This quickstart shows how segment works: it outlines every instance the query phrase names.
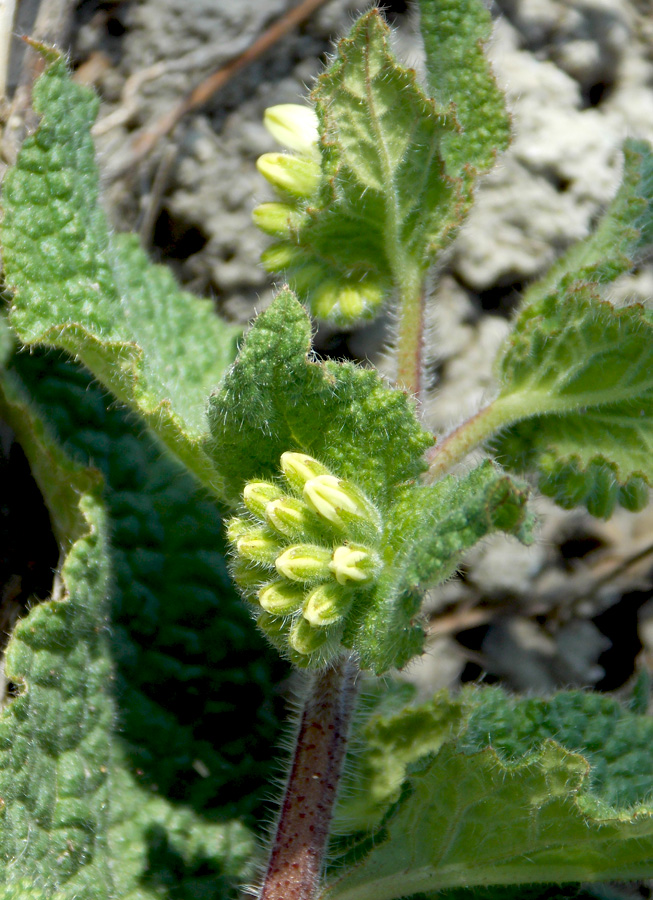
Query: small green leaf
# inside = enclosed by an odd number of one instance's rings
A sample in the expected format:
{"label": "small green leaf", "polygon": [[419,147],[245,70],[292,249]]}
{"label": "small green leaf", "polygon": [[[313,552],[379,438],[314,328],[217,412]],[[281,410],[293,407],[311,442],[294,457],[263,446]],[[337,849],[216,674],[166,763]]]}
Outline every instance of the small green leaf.
{"label": "small green leaf", "polygon": [[401,666],[422,649],[423,635],[421,627],[415,623],[424,589],[443,582],[455,572],[463,554],[485,536],[497,530],[516,535],[525,542],[531,542],[532,520],[526,506],[528,491],[487,461],[466,475],[449,477],[431,486],[416,485],[406,487],[386,514],[384,538],[379,551],[385,567],[365,608],[356,619],[357,636],[356,647],[363,665],[380,674],[394,665]]}
{"label": "small green leaf", "polygon": [[641,509],[648,500],[647,486],[653,484],[653,314],[638,305],[617,309],[592,295],[588,289],[573,285],[561,297],[548,297],[524,308],[499,360],[499,375],[503,385],[496,407],[506,406],[508,420],[523,419],[503,430],[492,443],[498,459],[505,467],[522,472],[536,470],[540,489],[567,509],[583,504],[595,516],[608,517],[618,503],[631,510]]}
{"label": "small green leaf", "polygon": [[64,59],[57,59],[47,69],[34,88],[34,107],[43,117],[39,129],[24,142],[15,167],[6,174],[3,190],[2,246],[7,284],[15,294],[11,320],[23,343],[60,347],[83,361],[93,373],[116,396],[140,411],[150,426],[210,489],[219,491],[219,477],[200,448],[205,429],[204,408],[207,395],[218,382],[235,351],[236,329],[217,318],[210,303],[180,291],[168,270],[150,264],[133,236],[112,235],[99,202],[99,179],[90,132],[99,101],[89,90],[71,81]]}
{"label": "small green leaf", "polygon": [[573,282],[589,282],[602,286],[613,281],[620,275],[632,269],[642,251],[653,242],[653,154],[650,145],[642,141],[629,140],[624,143],[624,166],[621,184],[615,198],[601,218],[597,227],[589,237],[571,247],[549,270],[546,275],[528,288],[524,295],[523,303],[526,307],[545,299],[548,295],[568,289]]}
{"label": "small green leaf", "polygon": [[653,737],[653,719],[630,712],[612,698],[580,692],[562,692],[550,700],[509,698],[499,689],[470,689],[451,699],[443,692],[430,702],[387,717],[373,716],[364,728],[356,772],[350,776],[354,797],[344,799],[338,820],[344,828],[351,809],[354,824],[370,830],[351,838],[342,860],[334,860],[334,875],[321,895],[322,900],[386,900],[465,886],[649,878],[653,869],[653,807],[649,806],[653,785],[650,768],[650,744]]}
{"label": "small green leaf", "polygon": [[[320,124],[321,182],[311,197],[290,202],[286,229],[288,237],[265,254],[270,271],[287,270],[291,284],[301,296],[308,297],[313,314],[346,327],[376,315],[383,300],[408,277],[425,270],[461,219],[459,188],[446,173],[440,146],[445,136],[452,133],[456,125],[444,106],[438,107],[421,90],[412,71],[397,64],[389,43],[389,31],[378,10],[372,10],[357,21],[348,37],[339,42],[337,58],[319,80],[312,96]],[[279,209],[275,208],[273,231],[278,231]]]}
{"label": "small green leaf", "polygon": [[480,0],[420,0],[420,25],[425,48],[429,87],[435,101],[445,108],[452,103],[460,129],[444,138],[442,149],[448,173],[462,179],[465,189],[465,203],[470,205],[475,177],[491,168],[498,154],[506,149],[510,140],[510,122],[503,95],[496,83],[484,53],[484,46],[491,36],[491,16]]}

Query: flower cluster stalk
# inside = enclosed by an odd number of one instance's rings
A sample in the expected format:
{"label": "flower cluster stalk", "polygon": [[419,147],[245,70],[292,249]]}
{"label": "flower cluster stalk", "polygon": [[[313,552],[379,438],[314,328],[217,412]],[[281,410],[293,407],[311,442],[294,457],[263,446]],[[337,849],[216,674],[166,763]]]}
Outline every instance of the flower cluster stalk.
{"label": "flower cluster stalk", "polygon": [[349,729],[356,700],[358,667],[352,657],[341,657],[325,670],[312,675],[297,732],[289,777],[286,787],[269,860],[262,887],[258,896],[259,900],[312,900],[316,895],[321,876],[335,801],[346,752]]}

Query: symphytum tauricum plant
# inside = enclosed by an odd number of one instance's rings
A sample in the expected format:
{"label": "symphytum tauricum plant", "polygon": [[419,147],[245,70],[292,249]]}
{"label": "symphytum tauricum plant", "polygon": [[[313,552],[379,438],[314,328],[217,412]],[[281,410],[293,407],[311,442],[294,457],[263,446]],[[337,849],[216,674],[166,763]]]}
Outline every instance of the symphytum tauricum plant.
{"label": "symphytum tauricum plant", "polygon": [[[311,94],[310,108],[274,107],[267,123],[291,154],[266,154],[258,166],[280,197],[255,209],[255,221],[275,238],[263,262],[290,283],[254,322],[238,348],[239,329],[219,319],[210,303],[180,291],[166,269],[150,264],[134,236],[111,232],[98,201],[98,175],[90,133],[98,100],[69,77],[64,59],[42,46],[48,64],[33,93],[40,124],[4,180],[1,234],[7,307],[1,321],[2,414],[18,435],[48,507],[64,559],[53,598],[35,606],[16,626],[6,651],[5,674],[15,687],[0,716],[0,897],[90,900],[230,897],[238,884],[255,882],[264,900],[387,900],[473,887],[495,898],[530,885],[637,879],[653,876],[652,726],[641,689],[626,706],[605,695],[565,690],[547,699],[509,697],[497,688],[469,688],[416,705],[386,677],[360,722],[341,797],[338,790],[361,672],[383,675],[408,664],[424,647],[419,607],[424,590],[451,577],[466,550],[493,531],[533,540],[529,482],[563,506],[607,518],[618,504],[634,512],[646,505],[653,476],[653,315],[639,304],[612,306],[606,290],[651,244],[653,156],[648,145],[631,139],[623,147],[623,183],[591,236],[562,256],[544,278],[527,289],[497,360],[495,398],[448,435],[433,437],[419,421],[425,276],[466,218],[478,180],[509,142],[509,120],[482,51],[491,23],[480,0],[419,0],[428,86],[395,60],[380,11],[362,14]],[[252,834],[277,728],[272,695],[287,663],[308,671],[288,779],[264,874]],[[353,362],[318,361],[311,353],[312,326],[304,303],[315,316],[349,328],[393,306],[396,386]],[[458,467],[479,446],[486,459]]]}

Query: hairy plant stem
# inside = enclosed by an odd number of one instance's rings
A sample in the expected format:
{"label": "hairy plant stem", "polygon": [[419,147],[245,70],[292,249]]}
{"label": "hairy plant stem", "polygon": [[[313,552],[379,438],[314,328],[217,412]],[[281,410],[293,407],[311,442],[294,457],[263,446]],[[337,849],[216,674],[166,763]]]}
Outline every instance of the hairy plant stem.
{"label": "hairy plant stem", "polygon": [[351,657],[344,657],[327,669],[312,676],[304,704],[293,751],[290,772],[283,799],[264,882],[258,896],[260,900],[313,900],[318,890],[333,810],[346,752],[350,723],[356,700],[358,667]]}
{"label": "hairy plant stem", "polygon": [[400,300],[397,348],[396,352],[397,364],[396,386],[415,396],[418,401],[422,400],[423,384],[424,309],[424,282],[417,271],[412,277],[405,280],[402,285]]}
{"label": "hairy plant stem", "polygon": [[532,412],[519,396],[513,397],[509,396],[504,398],[498,398],[462,423],[427,452],[426,457],[429,467],[422,480],[426,483],[433,483],[445,475],[469,453],[499,429],[523,418]]}

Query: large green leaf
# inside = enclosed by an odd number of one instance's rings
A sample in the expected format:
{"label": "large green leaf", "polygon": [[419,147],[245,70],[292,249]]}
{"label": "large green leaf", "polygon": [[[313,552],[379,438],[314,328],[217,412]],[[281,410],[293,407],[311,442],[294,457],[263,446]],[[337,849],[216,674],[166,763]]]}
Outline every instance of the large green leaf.
{"label": "large green leaf", "polygon": [[642,508],[648,500],[647,485],[653,484],[653,314],[637,305],[618,309],[594,296],[588,289],[574,284],[563,293],[532,303],[521,312],[498,363],[502,389],[494,410],[505,410],[507,420],[524,419],[503,430],[492,444],[498,458],[506,467],[520,471],[536,470],[540,489],[566,508],[584,504],[593,515],[608,517],[617,503],[634,510]]}
{"label": "large green leaf", "polygon": [[[246,610],[231,589],[222,554],[221,520],[215,506],[199,493],[192,481],[133,418],[102,393],[85,372],[56,353],[16,354],[4,376],[5,412],[15,425],[48,502],[56,507],[62,541],[66,521],[80,531],[80,515],[63,514],[64,500],[77,504],[79,486],[97,483],[97,474],[82,471],[75,482],[70,473],[78,471],[63,455],[103,471],[112,545],[103,547],[103,564],[111,572],[111,591],[105,588],[103,622],[111,612],[112,628],[102,627],[107,664],[115,673],[105,683],[113,698],[109,732],[111,792],[102,829],[94,830],[114,876],[113,895],[136,900],[189,897],[231,897],[233,881],[251,878],[252,837],[233,816],[255,812],[261,801],[259,789],[270,777],[270,746],[274,745],[277,725],[270,694],[282,671],[253,628]],[[63,487],[57,487],[57,466],[64,466]],[[57,884],[52,878],[42,896],[47,896]],[[27,866],[28,877],[37,877],[36,869]],[[74,627],[69,640],[80,642]],[[39,613],[38,606],[21,627]],[[39,729],[35,718],[29,728]]]}
{"label": "large green leaf", "polygon": [[138,410],[150,426],[201,480],[213,490],[219,490],[219,477],[201,449],[201,438],[206,429],[204,410],[206,398],[235,352],[236,329],[219,320],[209,302],[179,291],[169,270],[150,264],[133,236],[112,234],[99,203],[99,179],[90,132],[99,101],[89,90],[71,81],[63,59],[52,61],[34,88],[34,107],[43,116],[38,130],[25,140],[15,167],[6,174],[3,189],[2,245],[6,280],[15,295],[11,321],[24,343],[60,347],[82,360],[99,380],[118,397]]}
{"label": "large green leaf", "polygon": [[89,532],[74,543],[63,568],[61,595],[36,607],[17,626],[6,651],[5,676],[17,686],[18,696],[7,703],[0,719],[0,795],[3,799],[0,815],[0,878],[6,885],[27,877],[46,897],[56,889],[65,890],[65,896],[101,900],[112,897],[112,881],[107,849],[108,805],[111,792],[112,751],[111,742],[115,711],[111,696],[112,669],[106,627],[109,570],[106,557],[104,517],[96,496],[85,495],[80,508],[87,521]]}
{"label": "large green leaf", "polygon": [[354,824],[370,829],[351,844],[341,863],[347,867],[334,875],[321,896],[330,900],[388,900],[460,886],[648,878],[653,870],[653,818],[650,755],[653,719],[629,711],[611,698],[579,692],[563,692],[550,700],[510,698],[497,689],[466,689],[458,699],[439,694],[430,704],[408,709],[393,716],[372,718],[365,729],[360,762],[363,778],[351,777],[352,796],[344,800],[340,821],[347,822],[348,802],[354,813]]}

